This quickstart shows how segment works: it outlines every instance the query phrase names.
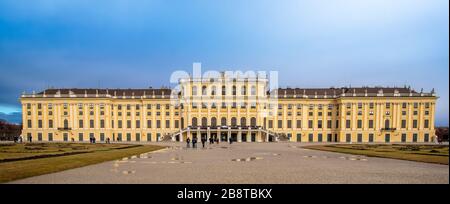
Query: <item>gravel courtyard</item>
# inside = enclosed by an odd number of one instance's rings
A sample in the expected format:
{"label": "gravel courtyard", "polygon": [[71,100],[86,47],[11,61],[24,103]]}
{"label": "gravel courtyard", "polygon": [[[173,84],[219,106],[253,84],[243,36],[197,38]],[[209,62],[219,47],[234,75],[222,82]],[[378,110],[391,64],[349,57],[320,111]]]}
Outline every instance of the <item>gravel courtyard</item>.
{"label": "gravel courtyard", "polygon": [[186,148],[184,144],[178,143],[154,143],[161,145],[168,145],[166,149],[122,159],[45,175],[38,176],[15,181],[11,183],[154,183],[158,184],[171,183],[303,183],[440,183],[449,184],[449,165],[442,165],[380,158],[368,157],[337,153],[303,149],[302,146],[307,144],[279,142],[281,143],[235,143],[231,145],[224,143],[209,145],[201,149],[201,143],[197,149]]}

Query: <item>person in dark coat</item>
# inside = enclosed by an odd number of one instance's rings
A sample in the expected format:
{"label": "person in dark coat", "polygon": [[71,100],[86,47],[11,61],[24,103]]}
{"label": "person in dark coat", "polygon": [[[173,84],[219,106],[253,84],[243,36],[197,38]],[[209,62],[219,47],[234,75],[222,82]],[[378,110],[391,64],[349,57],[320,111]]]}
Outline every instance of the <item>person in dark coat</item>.
{"label": "person in dark coat", "polygon": [[203,137],[201,140],[202,144],[202,147],[205,148],[206,138]]}
{"label": "person in dark coat", "polygon": [[195,148],[196,148],[197,138],[195,137],[193,137],[192,142],[192,147]]}
{"label": "person in dark coat", "polygon": [[190,140],[189,136],[186,140],[187,146],[187,148],[190,148]]}

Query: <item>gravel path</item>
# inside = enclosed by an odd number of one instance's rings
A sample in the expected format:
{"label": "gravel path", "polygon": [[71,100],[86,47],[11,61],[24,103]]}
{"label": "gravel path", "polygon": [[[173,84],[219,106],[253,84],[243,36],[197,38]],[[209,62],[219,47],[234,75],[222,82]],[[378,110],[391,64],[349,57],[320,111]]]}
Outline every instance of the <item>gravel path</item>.
{"label": "gravel path", "polygon": [[283,143],[235,143],[231,145],[224,143],[217,145],[208,145],[207,148],[186,149],[184,145],[179,143],[162,143],[171,147],[165,149],[132,157],[40,176],[33,177],[15,181],[11,183],[158,183],[293,183],[444,183],[449,184],[449,165],[443,165],[379,158],[368,157],[337,153],[303,149],[301,143]]}

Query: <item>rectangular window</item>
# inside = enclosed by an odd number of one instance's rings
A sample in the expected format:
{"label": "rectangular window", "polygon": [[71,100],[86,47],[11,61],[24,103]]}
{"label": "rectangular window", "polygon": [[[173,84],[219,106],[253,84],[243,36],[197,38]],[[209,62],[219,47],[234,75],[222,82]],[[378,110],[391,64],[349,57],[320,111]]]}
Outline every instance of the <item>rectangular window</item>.
{"label": "rectangular window", "polygon": [[292,128],[292,121],[291,120],[287,120],[287,128]]}
{"label": "rectangular window", "polygon": [[273,128],[273,120],[269,120],[268,123],[268,128]]}
{"label": "rectangular window", "polygon": [[417,126],[417,120],[413,120],[413,128],[417,128],[418,124]]}
{"label": "rectangular window", "polygon": [[401,120],[401,128],[405,129],[406,127],[406,120]]}
{"label": "rectangular window", "polygon": [[418,140],[418,135],[419,134],[415,133],[413,135],[413,142],[417,142]]}
{"label": "rectangular window", "polygon": [[407,136],[404,132],[402,135],[401,133],[401,142],[406,142]]}
{"label": "rectangular window", "polygon": [[131,120],[127,120],[127,128],[130,129],[131,127]]}
{"label": "rectangular window", "polygon": [[38,120],[38,128],[42,128],[42,120]]}
{"label": "rectangular window", "polygon": [[161,128],[161,122],[162,121],[158,120],[156,122],[156,128]]}
{"label": "rectangular window", "polygon": [[94,120],[90,120],[90,128],[94,128]]}
{"label": "rectangular window", "polygon": [[330,129],[332,128],[332,120],[327,120],[327,128]]}
{"label": "rectangular window", "polygon": [[49,128],[53,128],[53,120],[49,120],[48,123],[49,124]]}
{"label": "rectangular window", "polygon": [[105,128],[105,122],[102,118],[102,120],[100,120],[100,128]]}
{"label": "rectangular window", "polygon": [[388,143],[390,142],[390,134],[385,134],[385,142]]}
{"label": "rectangular window", "polygon": [[30,120],[27,121],[27,126],[28,128],[32,128],[32,121]]}
{"label": "rectangular window", "polygon": [[118,128],[122,128],[122,120],[118,120]]}
{"label": "rectangular window", "polygon": [[79,128],[83,128],[83,120],[79,120]]}
{"label": "rectangular window", "polygon": [[346,134],[346,142],[351,142],[351,134]]}
{"label": "rectangular window", "polygon": [[374,127],[374,121],[372,120],[367,121],[369,122],[369,126],[368,124],[369,128],[373,129]]}
{"label": "rectangular window", "polygon": [[122,133],[118,133],[117,137],[117,141],[122,141]]}
{"label": "rectangular window", "polygon": [[318,142],[322,142],[323,137],[322,139],[322,133],[319,133],[318,136]]}
{"label": "rectangular window", "polygon": [[42,133],[38,133],[38,141],[42,141]]}
{"label": "rectangular window", "polygon": [[152,141],[151,137],[151,133],[147,133],[147,141]]}
{"label": "rectangular window", "polygon": [[296,136],[297,142],[301,142],[301,135],[299,132]]}
{"label": "rectangular window", "polygon": [[424,142],[429,142],[429,135],[430,134],[426,133],[424,135]]}
{"label": "rectangular window", "polygon": [[136,127],[136,128],[140,128],[140,120],[137,120],[135,121],[136,125],[135,123]]}
{"label": "rectangular window", "polygon": [[374,134],[373,133],[369,133],[369,141],[370,143],[374,142]]}
{"label": "rectangular window", "polygon": [[170,120],[166,120],[165,122],[165,126],[166,128],[170,128]]}
{"label": "rectangular window", "polygon": [[79,138],[79,141],[83,141],[83,133],[79,133],[78,138],[79,136],[78,140]]}
{"label": "rectangular window", "polygon": [[128,142],[131,141],[131,133],[126,133],[126,138]]}
{"label": "rectangular window", "polygon": [[429,128],[429,120],[427,119],[425,120],[424,121],[424,128]]}
{"label": "rectangular window", "polygon": [[105,134],[104,133],[100,133],[100,141],[105,141]]}
{"label": "rectangular window", "polygon": [[323,128],[322,124],[322,120],[318,120],[318,121],[317,125],[319,129]]}
{"label": "rectangular window", "polygon": [[135,137],[136,135],[136,141],[140,141],[140,133],[136,133]]}
{"label": "rectangular window", "polygon": [[308,120],[308,128],[311,129],[313,128],[313,120]]}
{"label": "rectangular window", "polygon": [[360,133],[358,133],[357,136],[357,142],[360,143],[362,142],[363,135]]}
{"label": "rectangular window", "polygon": [[308,140],[309,142],[313,142],[313,135],[311,132],[308,136]]}
{"label": "rectangular window", "polygon": [[152,128],[151,120],[147,120],[147,128]]}
{"label": "rectangular window", "polygon": [[357,128],[360,129],[362,128],[362,120],[357,120]]}
{"label": "rectangular window", "polygon": [[296,126],[297,128],[301,128],[301,120],[297,120],[296,122]]}
{"label": "rectangular window", "polygon": [[346,120],[346,127],[347,129],[351,128],[351,121],[350,120]]}
{"label": "rectangular window", "polygon": [[278,128],[282,128],[282,120],[278,120]]}

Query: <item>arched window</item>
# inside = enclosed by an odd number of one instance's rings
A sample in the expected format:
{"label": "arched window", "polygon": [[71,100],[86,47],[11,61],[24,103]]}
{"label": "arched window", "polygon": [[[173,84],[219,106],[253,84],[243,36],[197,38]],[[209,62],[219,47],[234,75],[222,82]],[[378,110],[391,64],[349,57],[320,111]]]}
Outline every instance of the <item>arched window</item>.
{"label": "arched window", "polygon": [[251,119],[251,126],[254,126],[252,127],[256,126],[256,119],[257,118],[253,117]]}
{"label": "arched window", "polygon": [[214,96],[215,96],[216,92],[216,86],[212,86],[211,89],[211,95]]}
{"label": "arched window", "polygon": [[236,87],[237,86],[233,86],[232,89],[232,95],[236,95],[236,90],[237,92]]}
{"label": "arched window", "polygon": [[207,87],[206,86],[202,86],[202,95],[207,95]]}
{"label": "arched window", "polygon": [[256,95],[256,86],[252,85],[254,86],[251,86],[251,95],[254,95],[252,96]]}
{"label": "arched window", "polygon": [[246,95],[246,86],[245,85],[241,87],[241,95]]}
{"label": "arched window", "polygon": [[390,121],[389,120],[385,120],[385,128],[388,129],[390,128]]}
{"label": "arched window", "polygon": [[244,117],[242,117],[240,122],[241,124],[241,126],[246,126],[246,118]]}
{"label": "arched window", "polygon": [[237,126],[237,119],[234,117],[232,117],[231,120],[231,126]]}
{"label": "arched window", "polygon": [[212,117],[211,120],[211,126],[216,127],[217,125],[217,119],[214,117]]}
{"label": "arched window", "polygon": [[207,126],[207,119],[208,118],[204,117],[202,119],[202,126],[205,127]]}
{"label": "arched window", "polygon": [[226,87],[224,84],[222,87],[222,94],[223,96],[226,95]]}
{"label": "arched window", "polygon": [[68,120],[66,118],[64,121],[64,128],[67,129],[68,127]]}
{"label": "arched window", "polygon": [[222,117],[221,120],[221,126],[226,126],[227,125],[227,121],[225,117]]}
{"label": "arched window", "polygon": [[193,118],[192,119],[192,126],[196,127],[197,125],[197,118],[195,117]]}
{"label": "arched window", "polygon": [[193,86],[192,89],[192,95],[195,96],[197,95],[197,86]]}

